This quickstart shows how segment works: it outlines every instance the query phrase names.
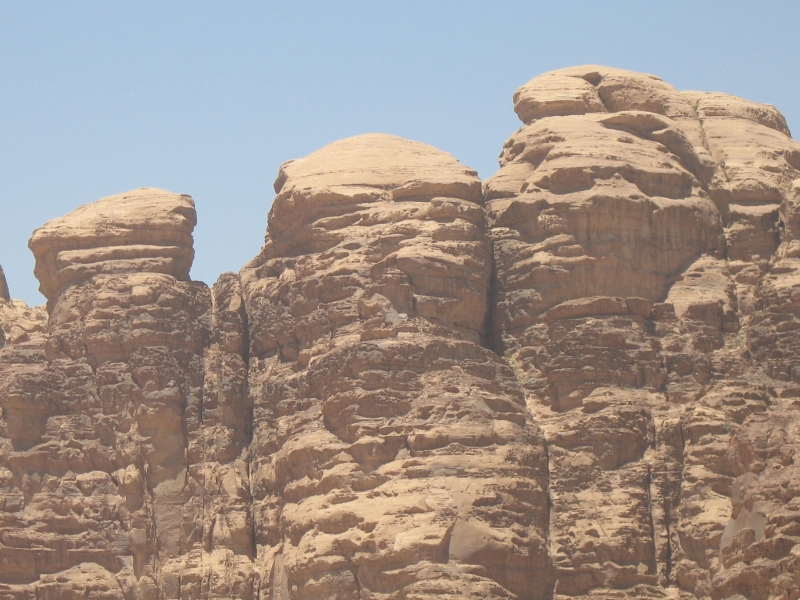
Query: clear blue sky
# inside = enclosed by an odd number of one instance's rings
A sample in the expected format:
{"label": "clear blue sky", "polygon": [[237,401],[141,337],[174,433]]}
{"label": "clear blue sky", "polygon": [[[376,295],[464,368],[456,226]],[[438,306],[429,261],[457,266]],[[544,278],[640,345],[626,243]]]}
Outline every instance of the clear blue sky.
{"label": "clear blue sky", "polygon": [[571,2],[500,1],[246,2],[114,1],[32,2],[0,0],[0,257],[13,297],[41,304],[27,241],[34,228],[87,202],[137,187],[160,187],[194,196],[199,212],[192,277],[211,284],[222,271],[237,270],[261,248],[273,183],[280,162],[304,155],[336,139],[376,130],[426,142],[449,152],[485,177],[492,175],[504,140],[520,125],[512,109],[512,91],[541,72],[573,65],[595,63],[657,74],[680,89],[722,91],[778,106],[794,130],[800,131],[800,2],[691,1]]}

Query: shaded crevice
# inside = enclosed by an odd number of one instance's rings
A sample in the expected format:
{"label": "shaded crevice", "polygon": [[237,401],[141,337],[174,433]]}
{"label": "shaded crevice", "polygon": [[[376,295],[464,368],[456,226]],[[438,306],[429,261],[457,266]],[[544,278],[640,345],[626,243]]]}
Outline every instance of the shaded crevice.
{"label": "shaded crevice", "polygon": [[556,588],[558,581],[556,570],[553,560],[554,552],[552,535],[551,534],[551,517],[553,506],[553,502],[550,490],[551,473],[551,469],[549,453],[549,446],[546,437],[542,434],[542,443],[545,455],[544,462],[546,469],[544,485],[544,491],[547,502],[545,508],[546,514],[543,520],[544,529],[543,533],[545,538],[548,550],[547,557],[550,570],[549,577],[550,579],[545,600],[550,600],[554,597]]}
{"label": "shaded crevice", "polygon": [[490,268],[489,287],[487,295],[487,308],[484,323],[484,334],[482,342],[482,346],[500,356],[502,356],[502,346],[498,330],[497,330],[495,309],[497,302],[498,285],[494,241],[490,239]]}
{"label": "shaded crevice", "polygon": [[602,79],[602,75],[598,72],[594,71],[589,73],[584,74],[582,78],[583,79],[596,88],[601,83]]}
{"label": "shaded crevice", "polygon": [[[245,431],[245,442],[248,450],[252,442],[254,429],[254,404],[253,399],[250,393],[250,359],[251,355],[250,344],[250,330],[249,315],[247,311],[247,305],[245,298],[244,290],[241,283],[241,278],[239,274],[236,275],[240,287],[242,298],[241,306],[239,311],[242,319],[242,349],[241,354],[245,371],[243,395],[246,400]],[[249,476],[250,464],[248,451],[248,459],[247,463]]]}
{"label": "shaded crevice", "polygon": [[658,570],[658,547],[656,539],[657,537],[655,521],[653,514],[654,507],[653,498],[652,466],[648,463],[647,467],[646,486],[648,509],[648,515],[653,555],[652,553],[650,568],[653,574],[657,574]]}
{"label": "shaded crevice", "polygon": [[[256,521],[253,515],[253,503],[252,492],[249,501],[248,506],[250,513],[250,520],[249,524],[251,540],[251,555],[254,562],[258,560],[258,551],[257,534]],[[247,465],[248,473],[248,481],[250,478],[250,467],[249,454],[248,457]]]}
{"label": "shaded crevice", "polygon": [[673,559],[674,554],[672,537],[673,537],[673,525],[672,516],[673,504],[670,489],[670,495],[664,498],[664,520],[665,532],[667,537],[666,542],[665,571],[665,581],[667,585],[673,585],[672,577]]}
{"label": "shaded crevice", "polygon": [[247,311],[247,304],[244,297],[244,292],[241,281],[241,278],[238,273],[236,276],[241,290],[242,298],[242,304],[239,312],[242,319],[242,353],[241,355],[249,374],[250,344],[250,336],[249,315]]}
{"label": "shaded crevice", "polygon": [[593,84],[597,92],[597,95],[600,101],[604,108],[606,113],[613,113],[617,111],[610,110],[608,104],[601,91],[599,87],[600,82],[599,80],[597,84]]}

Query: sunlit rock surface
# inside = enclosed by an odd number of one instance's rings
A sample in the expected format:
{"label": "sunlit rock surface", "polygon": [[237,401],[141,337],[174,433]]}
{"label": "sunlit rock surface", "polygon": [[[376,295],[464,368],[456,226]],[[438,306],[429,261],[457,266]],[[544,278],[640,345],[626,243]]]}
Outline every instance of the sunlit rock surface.
{"label": "sunlit rock surface", "polygon": [[63,289],[71,284],[88,280],[99,274],[116,274],[136,272],[149,272],[169,274],[180,280],[186,280],[194,257],[192,235],[196,220],[194,204],[190,197],[152,188],[142,188],[108,197],[80,207],[68,215],[48,222],[34,232],[29,245],[36,259],[35,273],[40,283],[40,290],[51,305]]}
{"label": "sunlit rock surface", "polygon": [[452,156],[424,144],[378,133],[347,138],[280,167],[263,250],[238,273],[224,273],[212,287],[190,279],[196,213],[190,196],[143,188],[90,203],[34,232],[30,243],[47,308],[12,300],[0,269],[0,598],[320,600],[458,598],[686,598],[794,600],[800,596],[800,334],[800,150],[777,109],[720,93],[680,92],[654,76],[589,65],[543,74],[516,91],[513,105],[524,125],[503,145],[499,171],[484,182]]}

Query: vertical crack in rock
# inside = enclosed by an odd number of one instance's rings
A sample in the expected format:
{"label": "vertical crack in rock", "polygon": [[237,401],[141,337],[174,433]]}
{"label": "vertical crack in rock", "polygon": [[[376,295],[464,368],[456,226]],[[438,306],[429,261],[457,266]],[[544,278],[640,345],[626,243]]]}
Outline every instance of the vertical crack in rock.
{"label": "vertical crack in rock", "polygon": [[486,236],[480,180],[450,156],[425,145],[381,134],[346,139],[281,167],[264,250],[241,273],[250,324],[252,382],[256,388],[252,475],[261,572],[273,572],[279,556],[285,575],[273,576],[273,591],[285,585],[292,598],[351,597],[378,594],[388,597],[542,597],[550,586],[545,530],[544,448],[510,368],[486,348],[492,248]]}
{"label": "vertical crack in rock", "polygon": [[502,341],[501,343],[495,323],[495,312],[493,308],[496,303],[497,289],[498,285],[497,278],[497,272],[494,251],[494,242],[490,239],[490,268],[489,287],[487,296],[488,302],[488,306],[486,312],[484,330],[485,331],[483,345],[486,348],[492,351],[499,356],[503,356]]}
{"label": "vertical crack in rock", "polygon": [[[649,570],[652,574],[657,574],[659,569],[658,542],[659,534],[656,529],[656,524],[653,515],[654,506],[653,495],[652,469],[650,464],[647,464],[646,489],[649,520],[649,526],[651,534],[651,542],[653,550],[652,556],[653,560]],[[665,581],[659,578],[659,583],[663,585]]]}
{"label": "vertical crack in rock", "polygon": [[504,145],[498,172],[482,184],[472,170],[430,146],[376,133],[343,140],[280,167],[264,248],[239,274],[224,273],[211,288],[189,279],[195,211],[190,197],[146,188],[99,200],[42,226],[29,241],[47,309],[11,300],[0,270],[0,597],[15,598],[318,600],[330,598],[633,598],[637,597],[795,599],[800,593],[800,469],[797,464],[800,391],[800,149],[776,109],[721,93],[679,92],[655,76],[590,65],[546,73],[516,91],[514,108],[524,124]]}

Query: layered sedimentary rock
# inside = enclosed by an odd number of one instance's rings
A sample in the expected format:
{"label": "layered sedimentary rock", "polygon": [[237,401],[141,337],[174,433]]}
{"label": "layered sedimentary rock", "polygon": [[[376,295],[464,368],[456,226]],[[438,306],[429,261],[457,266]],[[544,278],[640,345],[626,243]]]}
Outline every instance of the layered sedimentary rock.
{"label": "layered sedimentary rock", "polygon": [[254,388],[251,478],[261,585],[277,598],[532,597],[546,595],[552,584],[547,549],[546,455],[541,436],[527,413],[523,396],[508,365],[480,343],[485,339],[491,262],[479,178],[448,155],[424,145],[381,134],[345,139],[280,169],[265,248],[241,273],[250,331],[250,386]]}
{"label": "layered sedimentary rock", "polygon": [[776,486],[774,474],[760,475],[750,444],[771,444],[772,469],[781,473],[783,489],[792,489],[792,385],[795,344],[791,218],[800,146],[789,137],[785,121],[775,109],[723,94],[679,92],[656,77],[599,67],[582,67],[544,74],[515,93],[515,110],[526,125],[505,143],[499,172],[484,184],[496,265],[495,344],[514,367],[549,447],[550,541],[556,576],[555,594],[570,596],[610,594],[657,596],[671,590],[721,599],[738,593],[750,598],[779,597],[798,589],[795,541],[785,536],[795,523],[783,505],[796,496],[791,492],[770,498],[756,482],[765,477]]}
{"label": "layered sedimentary rock", "polygon": [[190,197],[152,188],[143,188],[108,197],[81,207],[64,217],[50,221],[33,233],[29,246],[36,259],[34,272],[40,283],[40,291],[52,304],[62,289],[74,283],[85,281],[98,274],[116,274],[134,272],[148,272],[168,274],[180,280],[186,280],[194,255],[193,250],[192,231],[196,223],[194,203]]}
{"label": "layered sedimentary rock", "polygon": [[[210,327],[211,297],[205,284],[178,281],[173,274],[159,273],[166,262],[154,257],[153,247],[185,247],[191,263],[191,229],[195,219],[191,198],[141,189],[126,195],[105,199],[49,223],[35,233],[31,244],[37,256],[37,273],[51,308],[45,332],[25,344],[10,344],[2,351],[0,383],[4,438],[2,459],[5,507],[0,545],[4,597],[39,597],[158,598],[171,560],[192,543],[197,516],[191,504],[196,484],[188,470],[194,461],[188,448],[199,427],[197,414],[203,392],[204,356]],[[186,278],[188,263],[175,273]],[[173,230],[166,224],[174,214]]]}
{"label": "layered sedimentary rock", "polygon": [[776,109],[719,93],[681,92],[654,76],[592,66],[545,73],[517,90],[513,102],[524,125],[504,144],[498,173],[484,182],[450,155],[420,143],[375,133],[342,140],[280,167],[264,248],[239,274],[225,273],[211,288],[189,278],[195,210],[191,197],[147,188],[103,199],[44,225],[30,241],[47,310],[10,299],[0,270],[0,598],[199,599],[650,598],[793,600],[800,597],[800,419],[800,149]]}

